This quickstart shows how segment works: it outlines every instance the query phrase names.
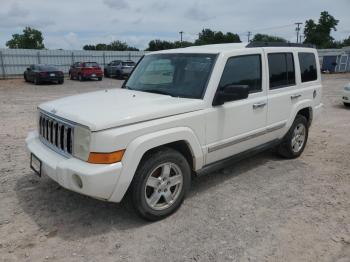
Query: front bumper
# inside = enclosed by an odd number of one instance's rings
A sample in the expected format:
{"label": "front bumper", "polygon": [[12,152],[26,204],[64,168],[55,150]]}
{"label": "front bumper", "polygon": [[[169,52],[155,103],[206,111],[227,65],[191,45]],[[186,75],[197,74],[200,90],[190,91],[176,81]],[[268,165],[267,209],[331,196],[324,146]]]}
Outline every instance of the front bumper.
{"label": "front bumper", "polygon": [[342,97],[342,101],[345,103],[349,103],[350,105],[350,91],[344,90],[343,93]]}
{"label": "front bumper", "polygon": [[[85,195],[104,200],[109,200],[115,188],[120,175],[121,175],[122,163],[120,162],[108,165],[96,164],[92,164],[85,162],[73,157],[71,158],[67,158],[57,153],[46,146],[40,141],[37,132],[31,132],[26,139],[27,149],[42,161],[42,174],[45,174],[65,188]],[[82,183],[81,186],[77,183],[76,176],[80,178]]]}

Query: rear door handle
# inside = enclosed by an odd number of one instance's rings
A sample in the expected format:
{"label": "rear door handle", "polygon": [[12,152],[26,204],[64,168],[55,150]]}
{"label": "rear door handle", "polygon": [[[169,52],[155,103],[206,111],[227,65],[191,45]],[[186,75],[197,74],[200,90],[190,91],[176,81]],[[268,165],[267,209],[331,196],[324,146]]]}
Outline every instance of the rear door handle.
{"label": "rear door handle", "polygon": [[266,102],[259,102],[261,103],[257,103],[253,104],[253,109],[256,109],[264,107],[266,104]]}
{"label": "rear door handle", "polygon": [[301,94],[295,94],[291,96],[291,100],[297,99],[298,98],[302,96]]}

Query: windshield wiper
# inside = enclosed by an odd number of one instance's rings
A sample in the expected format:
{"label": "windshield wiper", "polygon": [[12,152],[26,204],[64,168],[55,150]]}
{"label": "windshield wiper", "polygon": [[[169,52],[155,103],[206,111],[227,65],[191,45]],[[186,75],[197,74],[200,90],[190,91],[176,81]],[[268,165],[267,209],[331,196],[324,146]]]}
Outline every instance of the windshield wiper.
{"label": "windshield wiper", "polygon": [[146,89],[142,90],[137,90],[140,91],[153,93],[166,95],[173,96],[171,93],[164,91],[156,89]]}

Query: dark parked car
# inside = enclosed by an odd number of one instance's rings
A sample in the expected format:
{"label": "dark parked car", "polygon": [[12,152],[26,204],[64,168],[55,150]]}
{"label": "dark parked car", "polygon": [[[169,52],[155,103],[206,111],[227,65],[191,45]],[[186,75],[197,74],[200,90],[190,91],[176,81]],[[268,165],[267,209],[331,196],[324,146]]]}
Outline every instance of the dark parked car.
{"label": "dark parked car", "polygon": [[117,60],[111,62],[105,67],[104,72],[104,73],[106,77],[110,77],[114,76],[118,78],[123,78],[121,77],[129,76],[135,66],[135,62],[134,62],[130,60],[125,61]]}
{"label": "dark parked car", "polygon": [[94,62],[75,62],[70,68],[69,72],[70,78],[71,80],[76,79],[83,81],[89,79],[97,79],[101,82],[103,75],[103,73],[98,63]]}
{"label": "dark parked car", "polygon": [[63,84],[64,80],[64,75],[62,71],[51,65],[46,65],[41,64],[37,65],[30,65],[26,70],[24,73],[24,78],[26,82],[32,82],[37,85],[38,84],[46,82],[54,82],[59,84]]}

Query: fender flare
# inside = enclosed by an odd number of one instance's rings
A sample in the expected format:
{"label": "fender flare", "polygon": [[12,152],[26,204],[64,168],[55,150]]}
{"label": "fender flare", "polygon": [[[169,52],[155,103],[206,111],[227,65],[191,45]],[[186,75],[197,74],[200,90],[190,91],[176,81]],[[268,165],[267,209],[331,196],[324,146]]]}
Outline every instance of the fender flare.
{"label": "fender flare", "polygon": [[293,108],[290,119],[287,123],[287,130],[289,130],[289,129],[293,123],[295,118],[299,111],[305,108],[310,108],[310,123],[311,123],[313,116],[313,101],[310,99],[304,99],[306,100],[302,100],[296,103]]}
{"label": "fender flare", "polygon": [[114,191],[108,201],[115,202],[120,202],[122,199],[133,179],[134,175],[141,160],[144,155],[148,150],[170,143],[178,141],[185,141],[188,145],[191,151],[193,158],[193,165],[195,170],[201,169],[204,164],[204,156],[201,145],[193,131],[187,127],[178,127],[159,131],[141,136],[129,143],[122,159],[122,170],[115,187]]}

